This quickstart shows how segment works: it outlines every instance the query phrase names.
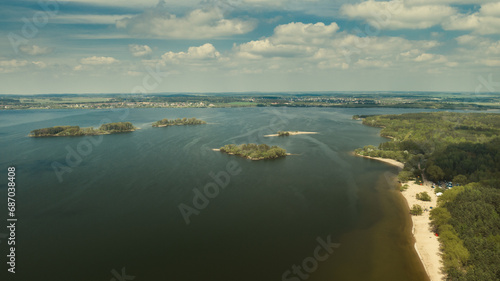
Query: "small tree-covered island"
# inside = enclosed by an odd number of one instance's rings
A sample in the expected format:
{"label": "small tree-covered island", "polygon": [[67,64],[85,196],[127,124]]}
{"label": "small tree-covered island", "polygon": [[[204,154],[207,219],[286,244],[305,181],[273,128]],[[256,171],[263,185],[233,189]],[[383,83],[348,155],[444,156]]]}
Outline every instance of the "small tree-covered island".
{"label": "small tree-covered island", "polygon": [[257,160],[274,159],[287,156],[288,155],[285,149],[281,148],[277,146],[269,146],[265,144],[244,144],[240,145],[231,144],[221,147],[220,150],[221,152],[246,158],[253,160]]}
{"label": "small tree-covered island", "polygon": [[207,124],[205,121],[194,118],[178,118],[174,120],[169,120],[165,118],[152,124],[153,127],[164,127],[173,126],[192,125],[200,125]]}
{"label": "small tree-covered island", "polygon": [[282,137],[300,135],[304,135],[315,134],[319,134],[316,132],[312,132],[294,131],[278,131],[276,134],[264,135],[264,137]]}
{"label": "small tree-covered island", "polygon": [[58,126],[46,128],[38,129],[34,130],[30,132],[29,137],[50,137],[73,136],[80,136],[99,135],[120,133],[131,132],[136,130],[137,128],[133,126],[133,124],[129,122],[119,122],[115,123],[109,123],[101,125],[98,130],[91,127],[85,128],[81,128],[78,126]]}

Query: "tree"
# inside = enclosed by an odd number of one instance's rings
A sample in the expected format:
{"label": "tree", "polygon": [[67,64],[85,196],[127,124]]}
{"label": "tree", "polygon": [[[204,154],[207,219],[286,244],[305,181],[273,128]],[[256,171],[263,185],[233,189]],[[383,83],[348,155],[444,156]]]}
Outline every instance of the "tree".
{"label": "tree", "polygon": [[439,208],[434,208],[430,213],[431,224],[432,224],[436,231],[439,227],[448,223],[452,217],[449,211],[444,207],[437,207]]}
{"label": "tree", "polygon": [[413,215],[422,215],[423,211],[422,207],[420,205],[414,204],[410,210],[410,214]]}
{"label": "tree", "polygon": [[403,169],[398,175],[398,180],[401,182],[407,182],[413,178],[413,173],[409,171],[404,171]]}
{"label": "tree", "polygon": [[456,185],[463,185],[467,184],[467,177],[464,175],[458,175],[453,178],[453,183]]}
{"label": "tree", "polygon": [[258,144],[243,144],[238,146],[234,144],[230,144],[220,148],[220,151],[223,152],[232,154],[247,158],[258,159],[272,159],[280,157],[286,156],[286,150],[282,148],[275,146],[270,147],[265,144],[256,145]]}
{"label": "tree", "polygon": [[116,123],[110,123],[104,124],[100,126],[99,130],[104,131],[109,131],[113,132],[114,131],[119,132],[130,131],[136,128],[129,122],[118,122]]}
{"label": "tree", "polygon": [[431,201],[431,199],[430,195],[426,192],[421,192],[416,195],[416,199],[423,201]]}
{"label": "tree", "polygon": [[432,166],[427,167],[426,172],[430,180],[435,181],[440,181],[444,179],[445,175],[445,174],[442,169],[438,166],[434,165],[430,165]]}

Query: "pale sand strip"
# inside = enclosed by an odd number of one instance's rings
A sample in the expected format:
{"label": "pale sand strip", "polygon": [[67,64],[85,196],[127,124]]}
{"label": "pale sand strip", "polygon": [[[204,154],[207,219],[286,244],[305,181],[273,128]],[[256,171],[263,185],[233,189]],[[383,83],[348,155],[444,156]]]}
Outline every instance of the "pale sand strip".
{"label": "pale sand strip", "polygon": [[404,163],[400,162],[396,160],[385,158],[376,157],[364,156],[357,154],[354,155],[359,156],[366,158],[375,160],[383,162],[397,167],[401,169],[405,168],[404,167]]}
{"label": "pale sand strip", "polygon": [[[430,207],[436,208],[437,197],[429,182],[425,182],[423,186],[410,182],[408,182],[409,188],[402,193],[406,200],[410,209],[415,204],[421,205],[424,210],[429,210],[420,216],[412,216],[413,226],[413,232],[416,242],[415,246],[418,253],[431,280],[434,281],[438,281],[445,280],[445,275],[441,272],[442,262],[440,251],[440,244],[438,239],[432,231],[430,224]],[[427,202],[416,199],[416,194],[425,191],[431,196],[431,201]]]}
{"label": "pale sand strip", "polygon": [[[410,182],[408,184],[409,188],[405,191],[401,193],[405,199],[410,209],[415,204],[421,205],[424,210],[427,209],[421,216],[411,216],[413,225],[412,231],[415,239],[415,248],[431,281],[438,281],[445,280],[445,275],[441,272],[442,262],[440,251],[440,244],[438,239],[432,231],[430,224],[429,212],[431,207],[436,208],[437,197],[429,182],[425,182],[423,186]],[[380,161],[396,166],[401,169],[404,167],[404,164],[398,161],[391,159],[364,156],[355,154],[359,156]],[[430,202],[421,201],[416,199],[416,194],[425,191],[432,197]]]}
{"label": "pale sand strip", "polygon": [[[296,131],[292,132],[294,131],[288,131],[290,136],[295,135],[299,135],[314,134],[318,134],[318,132],[308,132]],[[264,137],[277,137],[280,135],[278,134],[273,134],[269,135],[264,135]]]}

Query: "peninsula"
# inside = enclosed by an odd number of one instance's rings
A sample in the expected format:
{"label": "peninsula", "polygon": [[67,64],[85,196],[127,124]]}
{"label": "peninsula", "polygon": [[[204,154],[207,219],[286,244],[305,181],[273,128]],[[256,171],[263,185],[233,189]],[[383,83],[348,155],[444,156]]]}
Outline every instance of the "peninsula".
{"label": "peninsula", "polygon": [[165,118],[165,119],[160,120],[152,124],[153,127],[162,127],[173,126],[192,125],[198,125],[207,124],[205,121],[194,118],[181,118],[183,119],[178,118],[174,120],[169,120]]}
{"label": "peninsula", "polygon": [[240,145],[230,144],[222,147],[218,150],[215,150],[221,152],[246,158],[253,160],[257,160],[274,159],[287,156],[288,155],[285,149],[281,148],[277,146],[269,146],[265,144],[244,144]]}
{"label": "peninsula", "polygon": [[30,132],[29,137],[53,137],[76,136],[80,136],[99,135],[120,133],[131,132],[136,130],[137,128],[133,126],[131,122],[119,122],[115,123],[109,123],[101,125],[98,130],[91,127],[85,128],[81,128],[78,126],[58,126],[46,128],[38,129],[34,130]]}
{"label": "peninsula", "polygon": [[[401,169],[397,179],[403,184],[400,188],[411,209],[416,247],[431,280],[441,280],[444,274],[447,280],[495,280],[500,273],[496,261],[500,259],[500,212],[498,208],[500,204],[500,161],[500,114],[435,112],[395,115],[363,116],[362,121],[365,125],[383,128],[380,135],[391,139],[377,146],[369,145],[355,151],[357,155],[374,159],[391,159],[387,163],[395,164]],[[439,268],[442,260],[442,272]]]}

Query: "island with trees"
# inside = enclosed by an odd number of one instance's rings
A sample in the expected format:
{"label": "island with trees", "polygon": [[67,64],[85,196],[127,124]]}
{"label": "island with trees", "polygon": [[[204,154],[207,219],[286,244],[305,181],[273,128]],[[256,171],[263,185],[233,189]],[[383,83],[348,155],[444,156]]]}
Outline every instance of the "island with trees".
{"label": "island with trees", "polygon": [[285,149],[281,148],[277,146],[269,146],[265,144],[244,144],[240,145],[231,144],[223,146],[219,150],[221,152],[246,158],[253,160],[278,159],[276,158],[284,157],[288,155]]}
{"label": "island with trees", "polygon": [[98,129],[92,127],[82,128],[78,126],[58,126],[46,128],[38,129],[34,130],[30,132],[29,137],[53,137],[76,136],[82,136],[99,135],[120,133],[131,132],[136,130],[137,128],[133,126],[131,122],[118,122],[116,123],[109,123],[101,125]]}
{"label": "island with trees", "polygon": [[264,137],[281,137],[288,136],[303,135],[314,134],[318,134],[317,132],[313,132],[295,131],[278,131],[276,134],[264,135]]}
{"label": "island with trees", "polygon": [[178,118],[174,120],[170,120],[165,118],[165,119],[160,120],[152,124],[153,127],[163,127],[174,126],[193,125],[200,125],[207,124],[205,121],[194,118]]}
{"label": "island with trees", "polygon": [[[355,150],[356,154],[364,156],[390,158],[404,163],[404,167],[398,177],[401,181],[425,178],[431,181],[436,193],[440,193],[436,207],[429,212],[433,230],[439,237],[443,253],[442,257],[447,280],[498,280],[500,276],[500,195],[500,114],[435,112],[394,115],[366,116],[363,120],[363,124],[382,128],[380,136],[389,137],[390,141],[382,143],[377,147],[369,146]],[[430,200],[426,193],[420,193],[418,200]],[[412,214],[420,214],[419,210],[415,206],[411,209]]]}

